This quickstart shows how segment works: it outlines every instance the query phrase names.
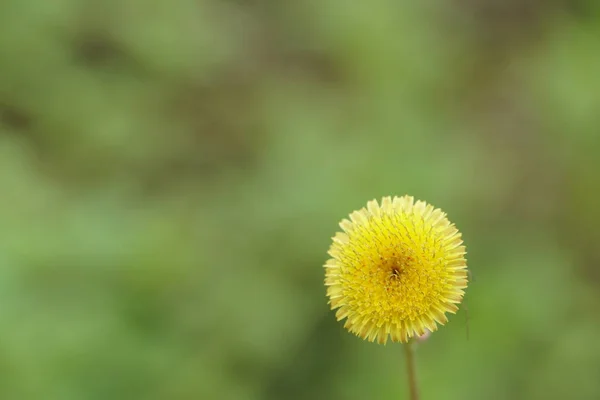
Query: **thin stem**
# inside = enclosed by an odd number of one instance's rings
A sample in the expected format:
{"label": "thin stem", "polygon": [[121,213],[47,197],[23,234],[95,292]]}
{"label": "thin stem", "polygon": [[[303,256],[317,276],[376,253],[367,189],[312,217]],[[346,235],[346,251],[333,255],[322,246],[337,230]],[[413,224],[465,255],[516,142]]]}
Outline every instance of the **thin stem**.
{"label": "thin stem", "polygon": [[409,384],[410,396],[410,400],[418,400],[419,398],[418,388],[416,376],[415,354],[414,350],[413,341],[409,341],[409,342],[403,345],[405,352],[406,362]]}

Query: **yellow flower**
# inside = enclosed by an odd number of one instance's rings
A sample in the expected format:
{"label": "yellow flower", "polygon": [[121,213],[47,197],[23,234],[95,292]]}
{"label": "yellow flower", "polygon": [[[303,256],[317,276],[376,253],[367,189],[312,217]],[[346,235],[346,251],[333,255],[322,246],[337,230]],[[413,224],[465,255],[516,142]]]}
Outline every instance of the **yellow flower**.
{"label": "yellow flower", "polygon": [[456,313],[467,286],[466,252],[459,231],[448,220],[445,213],[422,201],[415,202],[412,196],[394,197],[384,197],[380,206],[375,199],[367,203],[367,207],[349,214],[351,220],[343,219],[339,226],[345,231],[336,233],[329,251],[330,259],[325,263],[327,293],[332,310],[337,308],[336,315],[338,321],[347,318],[344,326],[351,332],[364,339],[385,343],[390,335],[392,342],[407,342],[411,337],[422,335],[428,330],[433,331],[447,322],[446,312]]}

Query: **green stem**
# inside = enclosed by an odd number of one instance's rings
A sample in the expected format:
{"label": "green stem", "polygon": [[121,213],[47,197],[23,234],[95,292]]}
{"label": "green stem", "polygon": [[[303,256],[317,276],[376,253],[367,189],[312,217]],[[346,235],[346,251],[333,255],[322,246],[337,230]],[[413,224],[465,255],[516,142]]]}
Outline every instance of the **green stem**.
{"label": "green stem", "polygon": [[418,400],[419,398],[418,388],[416,376],[415,355],[413,343],[412,340],[407,343],[403,345],[405,352],[406,361],[408,377],[409,382],[410,400]]}

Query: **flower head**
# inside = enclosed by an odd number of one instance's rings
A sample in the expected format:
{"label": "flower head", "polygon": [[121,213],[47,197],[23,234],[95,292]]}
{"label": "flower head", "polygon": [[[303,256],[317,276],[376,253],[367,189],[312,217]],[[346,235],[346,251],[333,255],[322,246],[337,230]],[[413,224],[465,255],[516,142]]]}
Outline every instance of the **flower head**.
{"label": "flower head", "polygon": [[329,250],[330,259],[325,263],[327,293],[332,310],[337,308],[336,315],[338,320],[346,319],[345,328],[363,339],[385,343],[389,336],[393,342],[407,342],[411,337],[424,335],[427,330],[434,331],[447,322],[446,312],[455,313],[467,287],[467,270],[465,252],[460,233],[448,220],[445,213],[422,201],[415,201],[412,196],[394,197],[384,197],[380,206],[375,199],[367,203],[367,207],[350,214],[350,220],[345,219],[339,224],[343,231],[336,234]]}

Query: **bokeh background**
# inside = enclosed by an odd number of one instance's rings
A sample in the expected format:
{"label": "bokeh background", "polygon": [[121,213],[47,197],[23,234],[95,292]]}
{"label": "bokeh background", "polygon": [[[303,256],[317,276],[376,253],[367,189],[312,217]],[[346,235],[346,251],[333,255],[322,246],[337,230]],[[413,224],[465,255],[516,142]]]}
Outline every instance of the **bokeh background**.
{"label": "bokeh background", "polygon": [[328,310],[322,265],[339,220],[371,199],[408,193],[444,209],[463,233],[473,276],[463,309],[418,349],[419,379],[424,399],[600,399],[600,206],[600,3],[595,0],[370,0],[227,1],[223,0],[0,0],[0,398],[9,400],[202,399],[212,400],[297,399],[407,399],[403,352],[399,345],[378,346],[349,335]]}

